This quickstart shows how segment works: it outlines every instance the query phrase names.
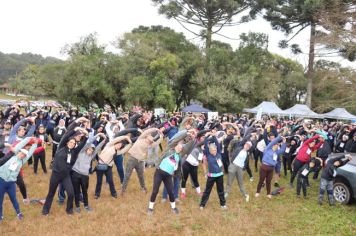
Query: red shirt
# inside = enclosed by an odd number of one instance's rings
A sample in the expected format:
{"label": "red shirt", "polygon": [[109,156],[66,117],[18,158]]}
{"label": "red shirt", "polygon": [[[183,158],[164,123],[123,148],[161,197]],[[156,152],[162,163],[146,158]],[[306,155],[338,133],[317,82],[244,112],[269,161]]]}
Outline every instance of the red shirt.
{"label": "red shirt", "polygon": [[311,157],[311,153],[314,151],[315,151],[320,148],[323,143],[323,141],[320,142],[310,149],[309,144],[320,137],[319,135],[316,135],[311,138],[306,140],[302,145],[302,146],[299,151],[296,157],[296,159],[303,163],[303,164],[307,162],[308,162]]}

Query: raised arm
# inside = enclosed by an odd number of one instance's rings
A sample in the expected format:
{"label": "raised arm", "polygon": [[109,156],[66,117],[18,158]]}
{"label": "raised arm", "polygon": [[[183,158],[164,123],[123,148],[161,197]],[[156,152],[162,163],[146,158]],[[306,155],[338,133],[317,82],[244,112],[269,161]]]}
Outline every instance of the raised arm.
{"label": "raised arm", "polygon": [[16,155],[19,151],[21,149],[27,145],[31,139],[32,138],[28,137],[26,138],[21,141],[15,146],[13,150]]}
{"label": "raised arm", "polygon": [[11,128],[10,135],[8,136],[12,137],[10,136],[15,136],[17,132],[17,131],[21,125],[27,121],[29,120],[27,118],[23,118],[23,119],[16,123],[12,129]]}
{"label": "raised arm", "polygon": [[306,140],[303,144],[303,145],[307,145],[320,137],[320,135],[314,135],[313,137]]}
{"label": "raised arm", "polygon": [[106,138],[104,138],[96,147],[94,152],[92,156],[94,159],[96,155],[100,152],[106,141]]}
{"label": "raised arm", "polygon": [[37,143],[34,143],[29,150],[28,153],[24,159],[23,162],[24,163],[30,158],[31,158],[33,154],[37,147]]}
{"label": "raised arm", "polygon": [[283,139],[281,138],[283,137],[279,136],[273,140],[267,145],[266,149],[270,149],[275,145]]}

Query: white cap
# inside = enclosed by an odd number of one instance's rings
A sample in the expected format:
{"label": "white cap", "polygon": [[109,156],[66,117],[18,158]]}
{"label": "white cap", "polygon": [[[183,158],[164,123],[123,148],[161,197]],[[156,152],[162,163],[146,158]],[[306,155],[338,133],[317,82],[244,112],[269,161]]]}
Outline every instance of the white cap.
{"label": "white cap", "polygon": [[20,149],[20,152],[24,153],[26,156],[28,154],[28,150],[24,149]]}

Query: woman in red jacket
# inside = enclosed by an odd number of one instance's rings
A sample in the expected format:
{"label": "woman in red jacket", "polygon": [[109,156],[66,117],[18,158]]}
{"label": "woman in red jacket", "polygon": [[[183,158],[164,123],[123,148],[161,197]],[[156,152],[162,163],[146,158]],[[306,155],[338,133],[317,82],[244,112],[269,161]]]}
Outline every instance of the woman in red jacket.
{"label": "woman in red jacket", "polygon": [[[293,162],[293,170],[290,181],[290,186],[293,187],[293,182],[299,169],[306,163],[308,162],[311,157],[311,153],[317,150],[321,147],[324,142],[324,138],[320,135],[316,135],[311,138],[306,140],[302,145],[298,152],[297,156]],[[317,140],[319,140],[319,141],[316,145]]]}

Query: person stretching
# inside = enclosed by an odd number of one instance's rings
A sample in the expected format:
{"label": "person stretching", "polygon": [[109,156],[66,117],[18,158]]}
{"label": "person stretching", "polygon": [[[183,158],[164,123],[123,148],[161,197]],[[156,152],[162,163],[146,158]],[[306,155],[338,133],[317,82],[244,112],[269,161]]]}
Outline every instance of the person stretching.
{"label": "person stretching", "polygon": [[[4,220],[3,219],[3,202],[5,193],[8,194],[14,208],[16,212],[18,219],[23,220],[23,215],[20,210],[18,202],[16,198],[16,181],[19,174],[21,168],[27,161],[31,157],[37,146],[37,142],[28,137],[24,139],[19,143],[16,146],[13,150],[14,155],[4,164],[0,168],[0,221]],[[31,148],[28,150],[22,148],[26,145],[30,144],[32,142]]]}

